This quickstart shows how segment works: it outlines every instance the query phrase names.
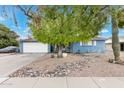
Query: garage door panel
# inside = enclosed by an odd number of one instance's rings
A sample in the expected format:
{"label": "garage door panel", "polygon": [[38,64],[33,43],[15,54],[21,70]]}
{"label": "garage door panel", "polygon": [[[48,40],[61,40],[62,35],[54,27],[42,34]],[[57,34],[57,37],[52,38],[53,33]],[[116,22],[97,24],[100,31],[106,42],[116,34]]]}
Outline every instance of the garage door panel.
{"label": "garage door panel", "polygon": [[39,43],[35,42],[24,42],[23,45],[23,52],[26,53],[47,53],[48,51],[48,44]]}

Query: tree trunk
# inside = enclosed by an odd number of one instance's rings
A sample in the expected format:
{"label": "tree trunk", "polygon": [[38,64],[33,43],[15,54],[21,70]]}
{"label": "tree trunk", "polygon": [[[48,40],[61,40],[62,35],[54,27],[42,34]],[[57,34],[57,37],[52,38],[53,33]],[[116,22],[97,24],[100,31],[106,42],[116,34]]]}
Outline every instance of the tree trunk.
{"label": "tree trunk", "polygon": [[58,46],[58,53],[57,57],[60,58],[64,57],[63,56],[63,50],[62,52],[63,47],[61,46],[62,45]]}
{"label": "tree trunk", "polygon": [[120,61],[120,46],[118,34],[119,33],[117,20],[114,18],[112,18],[112,46],[114,57],[114,61],[115,63],[119,63]]}

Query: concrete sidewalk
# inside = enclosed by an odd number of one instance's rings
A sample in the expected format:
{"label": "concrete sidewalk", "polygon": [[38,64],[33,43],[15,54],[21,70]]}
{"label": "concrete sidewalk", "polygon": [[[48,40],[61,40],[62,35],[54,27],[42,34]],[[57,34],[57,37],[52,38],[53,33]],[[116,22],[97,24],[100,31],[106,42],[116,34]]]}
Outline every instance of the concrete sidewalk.
{"label": "concrete sidewalk", "polygon": [[1,78],[0,81],[0,87],[3,88],[124,88],[124,77],[62,77],[48,78],[44,77],[46,78],[38,77],[34,78],[30,78],[26,77],[27,78]]}

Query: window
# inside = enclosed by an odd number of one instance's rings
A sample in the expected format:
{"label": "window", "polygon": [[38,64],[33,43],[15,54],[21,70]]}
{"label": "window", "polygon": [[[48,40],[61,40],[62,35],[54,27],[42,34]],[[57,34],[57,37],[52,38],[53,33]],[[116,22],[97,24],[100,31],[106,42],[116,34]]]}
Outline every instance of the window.
{"label": "window", "polygon": [[93,45],[93,42],[91,41],[87,42],[80,42],[80,46],[89,46]]}
{"label": "window", "polygon": [[86,44],[89,45],[93,45],[93,43],[94,42],[90,41]]}

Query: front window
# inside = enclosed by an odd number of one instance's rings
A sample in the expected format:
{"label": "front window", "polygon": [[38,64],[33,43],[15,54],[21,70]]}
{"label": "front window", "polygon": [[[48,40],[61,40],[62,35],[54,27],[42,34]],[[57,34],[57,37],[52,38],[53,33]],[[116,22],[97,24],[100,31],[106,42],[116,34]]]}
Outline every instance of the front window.
{"label": "front window", "polygon": [[96,45],[96,41],[91,41],[87,42],[80,42],[80,46],[95,46]]}

